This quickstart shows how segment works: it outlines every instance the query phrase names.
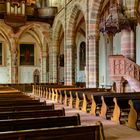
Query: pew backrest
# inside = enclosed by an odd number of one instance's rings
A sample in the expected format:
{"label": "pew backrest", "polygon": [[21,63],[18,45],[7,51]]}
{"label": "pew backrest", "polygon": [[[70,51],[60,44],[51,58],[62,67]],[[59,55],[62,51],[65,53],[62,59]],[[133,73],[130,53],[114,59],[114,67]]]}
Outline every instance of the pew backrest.
{"label": "pew backrest", "polygon": [[11,111],[15,112],[19,111],[23,111],[36,110],[51,110],[55,109],[54,104],[45,104],[47,105],[41,104],[42,105],[35,104],[37,105],[31,105],[17,106],[8,106],[4,107],[6,106],[0,107],[0,112],[4,112]]}
{"label": "pew backrest", "polygon": [[65,109],[63,108],[64,109],[50,110],[37,110],[33,111],[35,110],[28,111],[14,112],[0,112],[0,120],[8,119],[12,119],[31,118],[44,117],[59,116],[65,116]]}
{"label": "pew backrest", "polygon": [[76,139],[83,140],[104,140],[103,133],[101,133],[101,126],[96,124],[97,125],[83,126],[69,126],[58,128],[51,128],[47,129],[47,128],[40,129],[28,130],[20,131],[6,132],[0,133],[0,140],[12,140],[10,139],[19,140],[52,140],[62,140],[60,139],[67,140],[78,140]]}
{"label": "pew backrest", "polygon": [[80,120],[80,116],[78,113],[77,115],[71,116],[63,116],[55,117],[57,116],[53,117],[47,117],[31,118],[14,119],[2,120],[0,120],[0,132],[9,131],[26,130],[31,129],[48,128],[55,127],[72,126],[76,126],[81,124]]}

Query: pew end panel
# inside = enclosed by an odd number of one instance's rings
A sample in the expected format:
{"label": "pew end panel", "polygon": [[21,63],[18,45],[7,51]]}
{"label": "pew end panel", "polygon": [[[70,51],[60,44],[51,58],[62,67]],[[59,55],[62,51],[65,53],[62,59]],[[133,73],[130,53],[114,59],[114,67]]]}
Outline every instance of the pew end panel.
{"label": "pew end panel", "polygon": [[76,99],[75,108],[79,110],[80,110],[83,103],[83,100],[80,99],[78,93],[79,92],[74,93],[76,94]]}
{"label": "pew end panel", "polygon": [[138,103],[138,101],[135,102],[134,100],[129,100],[130,110],[130,111],[128,115],[128,119],[127,126],[131,128],[139,130],[140,129],[137,123],[138,119],[139,121],[140,113],[140,106],[139,108],[140,104],[140,99]]}
{"label": "pew end panel", "polygon": [[69,90],[70,97],[69,104],[70,108],[74,108],[74,107],[76,103],[76,96],[73,94],[75,94],[75,90],[74,92],[70,91]]}
{"label": "pew end panel", "polygon": [[91,101],[89,100],[88,99],[86,95],[86,94],[83,93],[83,100],[82,109],[80,109],[84,112],[90,112],[91,108]]}
{"label": "pew end panel", "polygon": [[104,98],[105,97],[101,96],[102,103],[100,115],[101,117],[105,118],[107,110],[107,106],[104,100]]}
{"label": "pew end panel", "polygon": [[91,95],[91,99],[92,101],[90,113],[94,115],[95,117],[96,115],[96,103],[93,95]]}
{"label": "pew end panel", "polygon": [[120,107],[118,105],[117,100],[114,96],[113,100],[115,104],[112,117],[111,120],[115,122],[119,123],[120,113],[121,115]]}

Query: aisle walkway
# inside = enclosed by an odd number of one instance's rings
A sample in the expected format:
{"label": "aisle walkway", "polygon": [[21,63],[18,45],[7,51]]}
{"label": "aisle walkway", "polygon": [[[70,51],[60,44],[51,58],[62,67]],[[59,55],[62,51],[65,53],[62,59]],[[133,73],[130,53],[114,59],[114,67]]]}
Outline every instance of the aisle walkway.
{"label": "aisle walkway", "polygon": [[80,114],[81,122],[82,125],[90,124],[94,123],[98,121],[101,121],[103,123],[105,136],[106,138],[106,140],[140,140],[140,131],[135,130],[127,127],[127,126],[117,124],[109,120],[104,119],[100,117],[94,116],[88,113],[83,112],[79,110],[73,109],[67,106],[47,100],[47,102],[51,103],[51,102],[55,103],[55,108],[60,108],[64,107],[66,111],[66,115],[72,115],[78,113]]}

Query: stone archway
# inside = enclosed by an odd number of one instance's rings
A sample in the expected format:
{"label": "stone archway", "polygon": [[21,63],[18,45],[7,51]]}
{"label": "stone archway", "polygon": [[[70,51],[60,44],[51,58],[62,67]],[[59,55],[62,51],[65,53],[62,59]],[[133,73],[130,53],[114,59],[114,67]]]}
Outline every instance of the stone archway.
{"label": "stone archway", "polygon": [[[68,27],[66,33],[66,49],[65,47],[66,51],[66,72],[68,73],[65,78],[65,84],[67,85],[71,85],[76,83],[76,78],[75,78],[77,75],[77,65],[78,65],[75,59],[77,59],[77,50],[76,52],[78,44],[76,41],[76,37],[79,31],[79,34],[81,29],[83,33],[83,31],[82,28],[79,28],[84,21],[85,24],[87,23],[85,23],[86,19],[85,21],[85,15],[82,8],[79,4],[75,4],[73,8],[70,16],[69,19],[67,27]],[[86,25],[85,26],[85,28],[86,28]],[[83,29],[85,30],[87,30],[85,29]]]}
{"label": "stone archway", "polygon": [[51,50],[53,51],[49,53],[53,54],[51,55],[52,57],[50,59],[50,65],[51,63],[50,71],[52,72],[50,77],[53,77],[49,80],[53,80],[50,82],[55,83],[64,82],[64,67],[65,63],[64,65],[60,65],[60,58],[65,55],[64,52],[65,54],[64,49],[64,28],[63,23],[62,23],[58,20],[59,21],[55,22],[57,24],[54,24],[53,31],[53,40],[52,45],[53,43],[53,49],[49,50],[51,51]]}

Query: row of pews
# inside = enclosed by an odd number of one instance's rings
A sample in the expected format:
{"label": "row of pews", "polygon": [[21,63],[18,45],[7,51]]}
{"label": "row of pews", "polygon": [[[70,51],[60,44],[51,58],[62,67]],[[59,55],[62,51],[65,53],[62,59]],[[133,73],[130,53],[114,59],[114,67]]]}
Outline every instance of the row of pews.
{"label": "row of pews", "polygon": [[55,105],[53,104],[49,104],[43,101],[43,102],[17,90],[13,90],[12,88],[7,87],[6,86],[4,91],[4,87],[0,87],[0,136],[0,140],[53,140],[75,140],[79,139],[84,140],[104,140],[103,127],[101,122],[97,122],[96,124],[92,125],[87,125],[85,126],[81,125],[80,115],[76,114],[72,116],[66,116],[65,114],[65,110],[64,108],[60,109],[55,109]]}
{"label": "row of pews", "polygon": [[121,124],[124,124],[131,128],[133,128],[139,130],[140,128],[140,94],[139,92],[121,93],[115,93],[110,90],[112,89],[96,88],[77,88],[68,86],[68,87],[51,86],[35,85],[37,86],[33,86],[33,92],[36,96],[45,98],[46,99],[51,100],[55,100],[55,101],[69,106],[72,108],[74,108],[82,110],[82,111],[92,113],[93,115],[100,116],[109,120],[111,120]]}

